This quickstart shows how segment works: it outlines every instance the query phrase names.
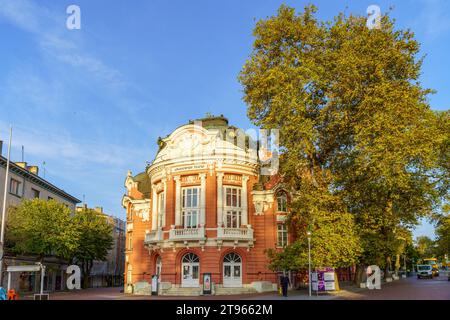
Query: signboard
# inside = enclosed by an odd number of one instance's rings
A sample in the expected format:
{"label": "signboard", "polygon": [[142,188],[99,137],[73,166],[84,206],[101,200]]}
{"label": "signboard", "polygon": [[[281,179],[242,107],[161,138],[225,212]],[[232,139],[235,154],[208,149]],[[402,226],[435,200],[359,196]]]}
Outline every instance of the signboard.
{"label": "signboard", "polygon": [[203,294],[212,294],[212,288],[211,277],[211,273],[204,273],[203,276]]}
{"label": "signboard", "polygon": [[314,272],[312,272],[311,276],[312,288],[313,290],[318,292],[333,291],[335,290],[335,273],[333,268],[326,268],[322,269],[319,269]]}
{"label": "signboard", "polygon": [[200,165],[192,165],[188,166],[178,167],[172,169],[172,172],[189,171],[203,169],[207,169],[207,165],[206,164],[202,164]]}
{"label": "signboard", "polygon": [[152,276],[151,285],[151,295],[158,295],[158,275],[154,275]]}

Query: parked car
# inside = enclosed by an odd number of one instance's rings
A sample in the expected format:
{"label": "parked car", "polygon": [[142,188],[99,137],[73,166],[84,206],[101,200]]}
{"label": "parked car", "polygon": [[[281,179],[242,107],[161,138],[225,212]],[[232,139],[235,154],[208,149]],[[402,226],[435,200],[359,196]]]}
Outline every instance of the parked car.
{"label": "parked car", "polygon": [[431,265],[417,265],[417,279],[426,278],[432,279],[433,277],[433,269]]}

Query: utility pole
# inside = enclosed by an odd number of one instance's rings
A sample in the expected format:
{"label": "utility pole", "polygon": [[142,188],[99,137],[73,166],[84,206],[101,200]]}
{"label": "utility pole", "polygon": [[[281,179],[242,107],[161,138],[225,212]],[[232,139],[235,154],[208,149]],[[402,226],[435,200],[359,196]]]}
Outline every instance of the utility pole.
{"label": "utility pole", "polygon": [[12,126],[10,126],[10,132],[8,149],[6,170],[4,188],[4,194],[2,212],[2,217],[0,233],[0,255],[1,253],[0,260],[0,286],[2,286],[3,276],[3,264],[4,246],[4,242],[6,221],[6,201],[8,185],[9,176],[10,156],[11,149],[12,133]]}

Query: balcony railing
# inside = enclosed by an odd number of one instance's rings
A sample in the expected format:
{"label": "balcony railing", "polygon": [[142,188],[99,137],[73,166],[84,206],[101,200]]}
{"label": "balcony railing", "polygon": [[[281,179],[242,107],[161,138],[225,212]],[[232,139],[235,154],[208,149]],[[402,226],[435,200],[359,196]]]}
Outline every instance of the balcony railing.
{"label": "balcony railing", "polygon": [[180,241],[187,240],[204,240],[205,238],[205,228],[203,227],[200,227],[196,228],[186,228],[178,229],[172,228],[169,233],[169,240],[175,241],[180,240]]}
{"label": "balcony railing", "polygon": [[250,225],[246,227],[248,228],[229,228],[219,227],[217,230],[217,237],[218,239],[231,240],[253,240],[253,230]]}
{"label": "balcony railing", "polygon": [[145,243],[153,243],[158,242],[163,240],[163,232],[160,228],[159,230],[153,230],[145,234]]}

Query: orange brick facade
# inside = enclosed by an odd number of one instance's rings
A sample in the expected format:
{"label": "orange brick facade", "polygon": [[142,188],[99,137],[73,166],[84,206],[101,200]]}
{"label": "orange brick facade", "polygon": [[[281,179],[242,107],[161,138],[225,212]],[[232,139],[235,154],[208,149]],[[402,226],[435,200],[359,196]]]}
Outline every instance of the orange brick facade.
{"label": "orange brick facade", "polygon": [[[284,224],[286,209],[283,203],[287,197],[279,185],[268,182],[262,182],[257,161],[245,155],[249,151],[232,143],[227,143],[220,134],[220,129],[229,128],[226,118],[209,118],[202,125],[190,124],[179,128],[163,140],[156,158],[146,171],[136,176],[129,173],[125,183],[127,190],[123,202],[127,215],[127,238],[125,276],[125,291],[149,294],[152,276],[157,274],[159,281],[159,294],[200,294],[204,273],[210,273],[214,294],[276,290],[277,275],[267,267],[269,263],[265,250],[282,246],[287,241],[280,238],[288,232],[278,230],[277,225]],[[195,139],[201,142],[197,144],[203,146],[199,153],[183,154],[186,139]],[[187,257],[194,257],[195,261],[186,263]],[[170,153],[166,150],[180,150],[179,154]],[[223,144],[219,148],[217,141]],[[214,121],[214,126],[207,126]]]}

